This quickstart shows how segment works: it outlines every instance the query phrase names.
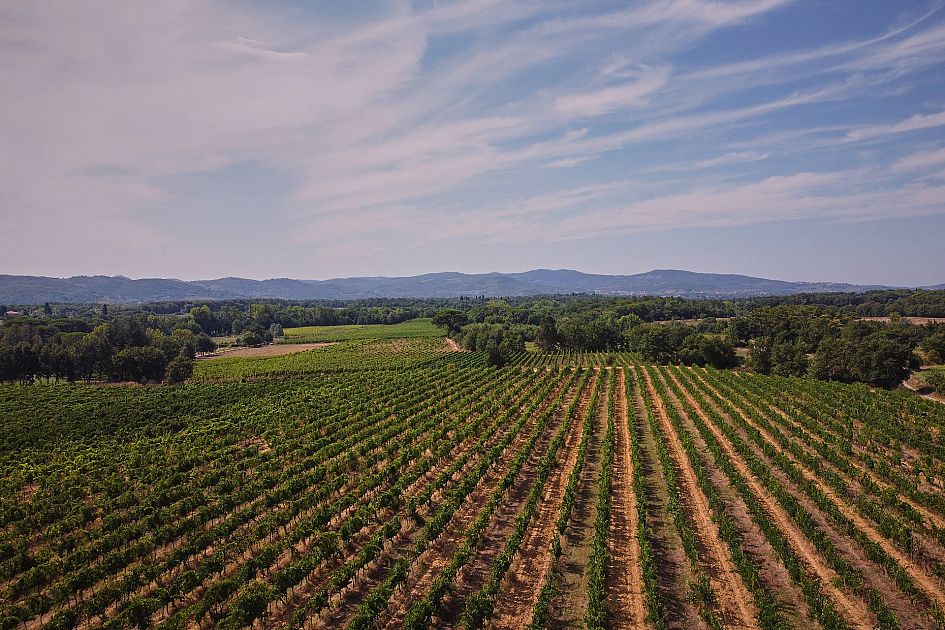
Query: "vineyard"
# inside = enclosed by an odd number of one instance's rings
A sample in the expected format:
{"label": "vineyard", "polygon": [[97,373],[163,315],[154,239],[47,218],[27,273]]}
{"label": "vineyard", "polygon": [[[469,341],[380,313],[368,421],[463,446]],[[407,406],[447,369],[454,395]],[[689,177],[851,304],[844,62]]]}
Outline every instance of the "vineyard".
{"label": "vineyard", "polygon": [[224,358],[199,363],[192,383],[179,387],[68,385],[0,386],[0,628],[566,628],[945,628],[945,406],[914,395],[825,382],[694,368],[642,365],[627,354],[518,354],[507,368],[487,368],[480,353],[450,351],[443,339],[354,339],[308,352],[253,360]]}
{"label": "vineyard", "polygon": [[301,343],[388,339],[441,338],[445,335],[443,329],[433,325],[431,320],[421,318],[390,325],[382,324],[325,326],[311,326],[285,329],[283,343]]}

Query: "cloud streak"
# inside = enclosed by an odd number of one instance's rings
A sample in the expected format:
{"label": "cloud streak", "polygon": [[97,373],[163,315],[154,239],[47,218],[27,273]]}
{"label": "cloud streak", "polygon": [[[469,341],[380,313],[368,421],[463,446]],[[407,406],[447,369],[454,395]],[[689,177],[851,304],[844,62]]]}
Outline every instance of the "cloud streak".
{"label": "cloud streak", "polygon": [[[271,268],[254,274],[289,275],[288,264],[339,265],[334,274],[345,275],[340,242],[356,243],[370,265],[408,243],[441,243],[462,237],[523,242],[523,233],[558,242],[625,231],[770,222],[793,217],[876,218],[881,200],[905,199],[887,211],[907,216],[936,212],[937,186],[915,184],[941,170],[940,133],[945,124],[945,94],[932,85],[945,60],[945,25],[937,5],[911,16],[890,15],[890,27],[875,34],[844,33],[827,42],[758,56],[755,45],[727,46],[744,34],[778,29],[777,20],[805,8],[789,0],[645,0],[620,9],[589,3],[477,0],[429,3],[381,2],[370,12],[275,9],[265,4],[222,5],[205,1],[128,2],[118,9],[103,0],[83,0],[55,7],[38,2],[5,6],[0,27],[0,68],[7,88],[0,104],[0,199],[8,226],[0,243],[23,272],[53,272],[88,261],[89,271],[116,272],[137,251],[166,252],[168,260],[220,261],[198,275],[235,273],[243,252],[256,244],[248,237],[197,257],[183,215],[211,233],[227,209],[206,216],[188,215],[179,181],[207,181],[238,166],[276,173],[285,185],[256,210],[289,235],[290,251],[274,253]],[[54,243],[59,257],[48,265],[35,252],[39,241]],[[874,173],[867,193],[852,184],[864,172]],[[896,145],[883,156],[868,151],[879,143]],[[187,277],[186,270],[171,261],[166,273]]]}

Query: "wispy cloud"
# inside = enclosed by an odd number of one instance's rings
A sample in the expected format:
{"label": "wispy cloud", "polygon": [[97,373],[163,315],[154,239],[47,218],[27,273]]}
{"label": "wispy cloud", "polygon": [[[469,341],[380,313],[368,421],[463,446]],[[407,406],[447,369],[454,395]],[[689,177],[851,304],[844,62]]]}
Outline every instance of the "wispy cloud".
{"label": "wispy cloud", "polygon": [[587,162],[594,159],[597,156],[589,155],[571,158],[566,158],[547,163],[543,166],[547,168],[571,168]]}
{"label": "wispy cloud", "polygon": [[926,115],[918,114],[894,123],[864,127],[847,132],[845,140],[850,141],[861,141],[889,135],[898,134],[927,129],[936,127],[945,126],[945,111]]}
{"label": "wispy cloud", "polygon": [[892,166],[892,170],[899,172],[905,172],[919,170],[926,170],[931,169],[945,165],[945,147],[937,150],[917,152],[901,158],[895,161]]}
{"label": "wispy cloud", "polygon": [[655,172],[678,171],[688,171],[699,170],[744,163],[759,162],[765,160],[770,157],[770,153],[766,153],[754,151],[742,151],[736,152],[732,151],[712,158],[673,164],[669,164],[653,167],[650,171]]}
{"label": "wispy cloud", "polygon": [[[343,238],[376,255],[404,242],[440,242],[472,233],[510,241],[521,232],[559,240],[626,230],[769,221],[785,216],[868,216],[881,199],[907,199],[889,212],[931,212],[937,187],[905,188],[910,171],[931,176],[945,160],[927,135],[945,128],[944,96],[933,84],[945,61],[945,29],[939,5],[891,20],[891,27],[869,36],[843,34],[805,48],[758,54],[757,38],[739,43],[739,35],[777,27],[782,15],[810,9],[789,0],[646,0],[615,8],[596,3],[477,0],[446,2],[378,2],[371,12],[196,1],[128,2],[119,10],[103,0],[82,0],[68,4],[12,3],[0,19],[0,63],[5,89],[0,105],[0,201],[6,224],[0,242],[9,259],[36,266],[38,234],[58,251],[59,265],[95,254],[90,271],[113,272],[137,247],[185,261],[189,242],[174,219],[178,177],[202,178],[242,164],[277,173],[288,183],[259,212],[290,234],[294,260],[339,265],[325,253]],[[904,145],[859,164],[853,150],[905,136]],[[239,264],[248,242],[219,245],[219,265]],[[868,179],[870,194],[849,183],[858,168],[897,176]],[[830,156],[817,163],[806,163],[815,150]]]}
{"label": "wispy cloud", "polygon": [[586,92],[566,94],[557,97],[554,109],[565,114],[577,117],[597,117],[621,109],[643,105],[649,102],[649,97],[668,83],[670,71],[669,67],[655,68],[642,67],[639,71],[640,77],[634,81]]}

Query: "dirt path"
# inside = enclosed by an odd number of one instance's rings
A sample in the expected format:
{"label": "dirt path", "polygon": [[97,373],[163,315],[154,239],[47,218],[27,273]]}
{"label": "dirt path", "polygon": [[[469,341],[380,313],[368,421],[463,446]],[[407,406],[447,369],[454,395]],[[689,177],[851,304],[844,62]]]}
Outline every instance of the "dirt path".
{"label": "dirt path", "polygon": [[209,360],[226,357],[240,358],[249,357],[261,358],[287,355],[334,345],[337,342],[321,342],[319,343],[303,343],[299,344],[281,343],[270,344],[258,347],[244,347],[222,348],[210,353],[196,356],[198,360]]}
{"label": "dirt path", "polygon": [[850,597],[835,585],[841,583],[840,577],[821,558],[813,544],[795,524],[793,520],[754,476],[741,457],[718,427],[709,419],[704,411],[690,396],[686,396],[688,402],[704,422],[722,448],[729,457],[733,465],[746,481],[749,488],[757,499],[764,504],[767,513],[789,541],[794,551],[805,564],[810,572],[815,573],[820,580],[821,590],[826,594],[849,622],[859,628],[871,628],[875,625],[864,603]]}
{"label": "dirt path", "polygon": [[[530,623],[534,606],[553,561],[550,551],[551,538],[556,535],[555,524],[562,502],[569,477],[576,463],[583,421],[590,400],[584,400],[569,429],[559,457],[560,464],[547,480],[544,493],[520,547],[506,573],[496,599],[494,615],[488,627],[498,629],[513,630],[525,627]],[[599,416],[602,402],[606,403],[606,384],[596,384],[601,393],[595,413]],[[602,375],[597,377],[601,381]]]}
{"label": "dirt path", "polygon": [[667,446],[679,470],[683,493],[688,500],[695,529],[707,552],[706,559],[709,566],[721,618],[726,627],[734,627],[755,629],[759,628],[753,597],[741,579],[727,546],[721,539],[717,528],[712,518],[712,512],[707,499],[698,484],[697,478],[680,440],[667,416],[664,402],[657,393],[649,374],[644,371],[647,389],[654,403],[661,428],[667,439]]}
{"label": "dirt path", "polygon": [[[923,594],[940,608],[945,609],[945,585],[929,575],[887,538],[881,534],[873,524],[865,518],[843,498],[836,493],[833,488],[810,470],[804,463],[797,460],[792,453],[783,449],[769,432],[756,424],[747,414],[741,413],[743,420],[760,434],[765,441],[796,466],[806,480],[814,484],[839,510],[842,515],[848,519],[874,543],[897,562],[909,575]],[[730,404],[732,403],[723,397]]]}
{"label": "dirt path", "polygon": [[581,627],[588,605],[588,565],[593,549],[594,524],[597,517],[600,469],[603,437],[606,431],[608,386],[602,383],[598,402],[588,432],[584,462],[579,474],[573,507],[562,537],[561,553],[557,563],[557,593],[550,606],[549,628]]}
{"label": "dirt path", "polygon": [[646,607],[643,590],[643,580],[639,541],[637,537],[638,506],[633,487],[634,471],[630,448],[629,418],[624,368],[617,370],[614,460],[611,521],[608,542],[611,562],[608,574],[608,605],[611,616],[611,628],[617,630],[646,628]]}
{"label": "dirt path", "polygon": [[[945,404],[945,395],[932,392],[930,387],[919,381],[914,375],[910,375],[910,377],[902,382],[902,386],[914,392],[923,398],[940,403]],[[929,393],[923,393],[924,390]]]}
{"label": "dirt path", "polygon": [[450,351],[457,352],[464,352],[463,348],[454,340],[448,337],[445,337],[446,344]]}

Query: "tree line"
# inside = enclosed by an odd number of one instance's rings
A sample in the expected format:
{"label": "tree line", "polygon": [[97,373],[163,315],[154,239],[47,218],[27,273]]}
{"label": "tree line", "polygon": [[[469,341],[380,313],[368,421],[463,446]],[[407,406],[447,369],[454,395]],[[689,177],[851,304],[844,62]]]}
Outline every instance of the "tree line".
{"label": "tree line", "polygon": [[[527,341],[533,341],[540,351],[606,352],[611,351],[636,352],[646,361],[661,364],[709,365],[723,369],[738,366],[737,348],[745,348],[745,367],[759,373],[865,383],[889,387],[900,384],[918,365],[945,363],[945,324],[909,325],[894,314],[889,322],[862,320],[854,313],[840,311],[833,307],[806,305],[761,306],[729,318],[707,318],[692,322],[648,322],[614,302],[588,303],[590,308],[582,312],[571,309],[555,314],[546,314],[535,324],[520,321],[515,309],[494,302],[476,310],[442,309],[433,322],[446,328],[449,334],[471,350],[491,349],[500,364]],[[483,309],[490,314],[479,322]]]}
{"label": "tree line", "polygon": [[5,323],[0,332],[0,382],[32,383],[38,379],[99,381],[183,382],[191,375],[196,352],[213,351],[215,343],[190,318],[173,318],[149,316],[138,313],[125,314],[95,325],[77,320],[40,321],[28,319]]}

